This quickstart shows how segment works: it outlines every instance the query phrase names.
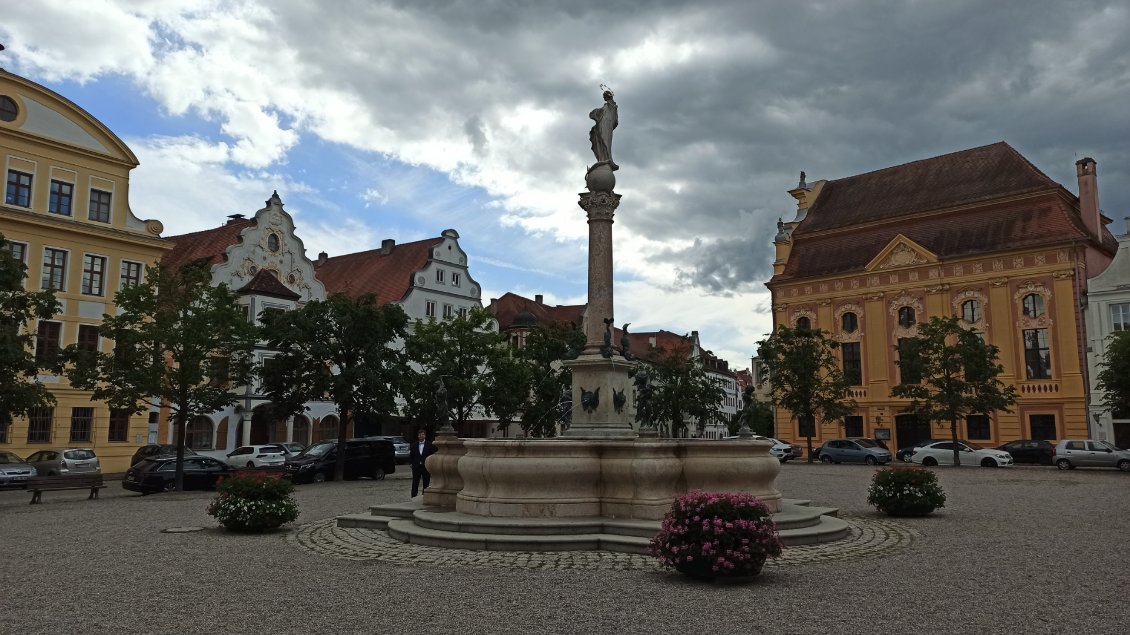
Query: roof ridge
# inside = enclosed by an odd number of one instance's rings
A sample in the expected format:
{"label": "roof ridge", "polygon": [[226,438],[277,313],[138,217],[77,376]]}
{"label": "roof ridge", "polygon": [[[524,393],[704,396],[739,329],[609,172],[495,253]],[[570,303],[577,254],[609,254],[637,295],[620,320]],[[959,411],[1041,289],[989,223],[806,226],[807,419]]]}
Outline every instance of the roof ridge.
{"label": "roof ridge", "polygon": [[[433,237],[404,243],[394,244],[391,250],[395,250],[402,247],[417,246],[423,243],[435,243],[442,242],[443,236]],[[371,249],[328,257],[327,262],[332,260],[364,255],[370,254],[373,252],[380,252],[384,247],[378,246]]]}
{"label": "roof ridge", "polygon": [[245,219],[232,219],[219,226],[187,233],[163,237],[170,241],[181,238],[191,237],[217,231],[223,230],[232,225],[241,224],[245,224],[249,226],[257,224],[253,218]]}
{"label": "roof ridge", "polygon": [[869,171],[829,180],[830,183],[839,182],[850,179],[857,178],[893,170],[899,170],[913,165],[947,158],[956,155],[963,154],[996,146],[1002,146],[1010,150],[1019,157],[1024,158],[1004,140],[999,141],[970,148],[961,149],[938,155],[907,161],[901,164],[879,168]]}

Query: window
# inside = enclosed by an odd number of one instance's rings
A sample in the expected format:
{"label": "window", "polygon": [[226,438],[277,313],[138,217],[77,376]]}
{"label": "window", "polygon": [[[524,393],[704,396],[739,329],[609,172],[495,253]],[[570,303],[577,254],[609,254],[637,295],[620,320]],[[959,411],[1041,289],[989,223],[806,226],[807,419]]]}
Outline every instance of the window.
{"label": "window", "polygon": [[437,269],[436,272],[436,282],[439,284],[444,284],[445,274],[445,270]]}
{"label": "window", "polygon": [[921,380],[920,370],[916,367],[915,352],[916,339],[910,338],[900,338],[897,345],[900,377],[900,383],[905,384],[919,383]]}
{"label": "window", "polygon": [[8,174],[5,200],[6,204],[14,205],[22,207],[30,207],[31,195],[32,175],[14,170],[9,170]]}
{"label": "window", "polygon": [[100,296],[104,294],[104,283],[106,263],[105,257],[88,254],[84,254],[83,263],[83,270],[81,291],[83,294]]}
{"label": "window", "polygon": [[108,442],[125,442],[128,438],[130,411],[125,409],[110,409],[108,437]]}
{"label": "window", "polygon": [[41,280],[41,288],[61,291],[65,291],[65,273],[67,257],[67,251],[49,247],[44,249],[44,256]]}
{"label": "window", "polygon": [[29,422],[27,443],[49,443],[51,440],[51,434],[53,419],[53,408],[31,408],[28,413],[28,420]]}
{"label": "window", "polygon": [[73,192],[73,184],[56,180],[51,180],[50,185],[49,212],[65,216],[71,216],[72,212]]}
{"label": "window", "polygon": [[466,317],[468,313],[468,309],[465,307],[460,307],[458,311],[459,316],[462,318],[466,318]]}
{"label": "window", "polygon": [[452,318],[453,314],[453,306],[449,304],[444,304],[443,309],[443,315],[444,319]]}
{"label": "window", "polygon": [[278,252],[280,247],[280,241],[277,235],[271,232],[268,237],[268,250],[273,253]]}
{"label": "window", "polygon": [[1024,317],[1033,318],[1037,318],[1045,314],[1044,300],[1043,297],[1037,294],[1029,294],[1023,298],[1022,303]]}
{"label": "window", "polygon": [[141,263],[129,261],[122,261],[121,265],[120,280],[120,284],[119,289],[127,289],[139,285],[141,281],[142,267]]}
{"label": "window", "polygon": [[1057,438],[1055,415],[1047,414],[1030,414],[1029,418],[1031,438],[1035,440],[1053,440]]}
{"label": "window", "polygon": [[186,427],[186,446],[194,450],[206,450],[212,448],[212,422],[206,417],[200,416],[192,420]]}
{"label": "window", "polygon": [[863,416],[844,416],[844,428],[845,436],[852,437],[863,437]]}
{"label": "window", "polygon": [[1117,331],[1130,330],[1130,303],[1124,303],[1120,304],[1114,304],[1110,305],[1112,323],[1113,331]]}
{"label": "window", "polygon": [[966,428],[967,426],[966,438],[971,439],[991,439],[990,419],[988,415],[980,414],[966,416]]}
{"label": "window", "polygon": [[40,362],[48,362],[54,359],[60,349],[60,345],[61,323],[57,322],[43,321],[39,321],[36,342],[35,359]]}
{"label": "window", "polygon": [[811,415],[804,415],[802,416],[798,416],[798,436],[803,437],[809,437],[816,436],[815,418]]}
{"label": "window", "polygon": [[109,223],[111,218],[111,193],[105,191],[94,189],[90,189],[90,195],[88,213],[89,220],[107,223]]}
{"label": "window", "polygon": [[425,304],[425,316],[431,318],[436,318],[436,305],[435,301],[428,300]]}
{"label": "window", "polygon": [[454,272],[451,275],[451,286],[460,286],[461,278],[460,273]]}
{"label": "window", "polygon": [[5,246],[6,249],[10,254],[13,259],[26,264],[27,244],[25,243],[8,241]]}
{"label": "window", "polygon": [[856,314],[852,312],[847,312],[842,315],[841,320],[841,328],[844,333],[855,333],[858,329],[858,319]]}
{"label": "window", "polygon": [[862,385],[861,350],[861,344],[858,342],[848,342],[841,344],[843,371],[844,376],[849,385],[855,386]]}
{"label": "window", "polygon": [[898,325],[904,328],[911,328],[916,322],[916,318],[914,308],[907,306],[905,306],[898,309]]}
{"label": "window", "polygon": [[805,316],[801,316],[796,321],[796,330],[811,330],[811,319]]}
{"label": "window", "polygon": [[72,407],[70,439],[71,442],[89,442],[92,440],[93,418],[93,413],[94,409],[91,407]]}
{"label": "window", "polygon": [[79,351],[96,352],[99,350],[99,330],[97,326],[84,324],[79,324],[78,329],[77,347]]}
{"label": "window", "polygon": [[962,319],[966,322],[971,324],[979,322],[982,316],[981,309],[981,305],[979,301],[970,299],[962,303]]}
{"label": "window", "polygon": [[11,122],[17,118],[19,111],[18,107],[14,100],[7,96],[0,96],[0,121]]}
{"label": "window", "polygon": [[[1050,353],[1047,329],[1039,329],[1024,329],[1023,334],[1027,379],[1051,379]],[[1027,296],[1031,298],[1040,296]]]}
{"label": "window", "polygon": [[9,430],[10,424],[0,424],[0,444],[6,444],[10,442],[9,437]]}

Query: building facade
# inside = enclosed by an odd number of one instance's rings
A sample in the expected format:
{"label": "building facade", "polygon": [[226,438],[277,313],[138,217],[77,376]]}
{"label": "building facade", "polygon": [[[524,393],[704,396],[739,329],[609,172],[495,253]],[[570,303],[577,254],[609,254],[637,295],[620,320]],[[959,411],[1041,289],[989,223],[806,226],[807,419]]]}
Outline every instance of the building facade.
{"label": "building facade", "polygon": [[[0,232],[11,242],[12,253],[26,264],[28,289],[54,289],[62,308],[58,316],[26,326],[36,331],[36,355],[46,355],[72,344],[88,349],[107,351],[110,343],[98,336],[103,314],[115,313],[114,295],[121,289],[143,281],[145,266],[155,263],[171,245],[160,237],[163,227],[158,220],[141,220],[134,215],[129,204],[129,177],[139,161],[130,149],[108,128],[76,104],[36,83],[0,69],[0,149],[6,181],[4,202],[0,209]],[[0,432],[0,447],[25,456],[41,449],[73,447],[94,448],[105,472],[124,472],[135,449],[149,440],[151,416],[110,410],[105,403],[91,401],[90,393],[71,388],[64,377],[47,374],[40,377],[58,401],[54,407],[39,409]]]}
{"label": "building facade", "polygon": [[[956,316],[998,347],[1003,381],[1016,387],[1019,402],[1010,411],[971,416],[960,423],[959,436],[989,446],[1020,438],[1052,440],[1088,434],[1084,300],[1089,276],[1108,267],[1118,245],[1099,210],[1093,159],[1078,162],[1079,197],[1046,176],[1011,147],[1003,142],[837,180],[801,183],[789,193],[797,200],[796,218],[779,224],[771,289],[774,324],[823,329],[840,343],[839,356],[858,408],[841,422],[814,426],[815,441],[842,436],[875,436],[899,447],[948,433],[949,429],[905,413],[907,401],[890,397],[890,389],[902,381],[897,363],[900,340],[917,335],[917,324],[936,316]],[[779,408],[776,423],[780,439],[794,441],[802,437],[800,423]]]}
{"label": "building facade", "polygon": [[1088,280],[1087,313],[1087,356],[1090,398],[1090,438],[1109,441],[1121,448],[1130,447],[1130,413],[1109,411],[1102,405],[1104,396],[1097,386],[1097,378],[1112,334],[1130,330],[1130,232],[1118,237],[1118,251],[1109,267]]}

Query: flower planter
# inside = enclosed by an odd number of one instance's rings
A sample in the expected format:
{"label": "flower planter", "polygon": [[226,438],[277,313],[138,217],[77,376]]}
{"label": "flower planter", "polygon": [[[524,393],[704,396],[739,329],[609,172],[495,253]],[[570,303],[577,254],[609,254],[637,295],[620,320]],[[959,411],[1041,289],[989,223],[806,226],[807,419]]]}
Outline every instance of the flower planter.
{"label": "flower planter", "polygon": [[925,516],[944,506],[946,498],[934,472],[918,468],[890,468],[876,471],[868,491],[868,503],[889,516],[914,517]]}
{"label": "flower planter", "polygon": [[275,529],[298,518],[297,503],[292,496],[293,484],[289,481],[273,475],[265,475],[260,473],[232,477],[219,482],[218,495],[208,506],[208,513],[216,518],[229,531],[244,533],[260,533]]}

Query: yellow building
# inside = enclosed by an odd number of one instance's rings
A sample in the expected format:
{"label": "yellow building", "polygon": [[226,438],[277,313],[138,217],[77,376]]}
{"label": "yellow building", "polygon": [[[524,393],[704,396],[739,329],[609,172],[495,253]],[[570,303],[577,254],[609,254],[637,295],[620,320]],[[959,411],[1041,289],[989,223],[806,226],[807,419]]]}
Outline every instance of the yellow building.
{"label": "yellow building", "polygon": [[[143,280],[145,266],[156,262],[169,245],[159,235],[163,228],[158,220],[138,220],[130,210],[128,192],[130,171],[139,164],[134,154],[114,133],[77,105],[45,87],[0,69],[0,150],[6,182],[5,195],[0,211],[0,231],[11,244],[14,255],[26,262],[29,290],[54,288],[63,309],[56,317],[27,326],[35,330],[37,354],[74,344],[105,350],[112,344],[97,335],[103,314],[115,312],[114,295],[121,287]],[[100,457],[104,472],[124,472],[135,449],[148,441],[149,416],[111,412],[105,403],[91,401],[89,393],[70,388],[64,378],[44,374],[41,378],[57,399],[56,405],[15,420],[7,430],[0,431],[0,447],[25,457],[43,448],[92,447]]]}
{"label": "yellow building", "polygon": [[[804,183],[789,192],[799,203],[796,219],[779,225],[771,290],[774,324],[823,329],[841,343],[839,354],[858,409],[842,422],[815,426],[815,441],[844,436],[886,437],[892,450],[927,438],[949,437],[948,424],[941,428],[903,412],[908,401],[890,397],[890,389],[900,381],[897,363],[899,340],[916,335],[916,324],[937,316],[957,316],[999,348],[1004,381],[1017,387],[1018,402],[1009,413],[972,416],[959,424],[959,436],[989,446],[1017,439],[1055,439],[1088,436],[1083,309],[1087,279],[1108,266],[1118,246],[1098,208],[1093,159],[1078,161],[1079,197],[1050,179],[1004,142],[841,179]],[[777,411],[778,437],[792,441],[801,438],[801,427],[788,411]]]}

